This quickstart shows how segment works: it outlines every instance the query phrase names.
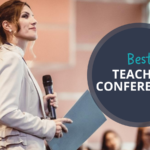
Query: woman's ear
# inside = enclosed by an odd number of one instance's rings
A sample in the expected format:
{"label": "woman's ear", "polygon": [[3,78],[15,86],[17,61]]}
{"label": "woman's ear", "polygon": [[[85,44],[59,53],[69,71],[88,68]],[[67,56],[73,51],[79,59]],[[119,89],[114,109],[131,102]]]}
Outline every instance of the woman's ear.
{"label": "woman's ear", "polygon": [[11,32],[12,32],[12,25],[6,20],[5,19],[2,23],[2,28],[3,26],[4,31]]}

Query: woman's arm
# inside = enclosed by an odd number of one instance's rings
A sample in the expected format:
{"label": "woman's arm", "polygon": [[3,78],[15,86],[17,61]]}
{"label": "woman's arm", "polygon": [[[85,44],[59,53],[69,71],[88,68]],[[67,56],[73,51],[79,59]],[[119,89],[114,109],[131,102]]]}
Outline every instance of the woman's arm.
{"label": "woman's arm", "polygon": [[54,137],[56,129],[56,125],[54,121],[52,120],[48,120],[44,119],[42,120],[37,116],[33,116],[32,114],[25,112],[23,112],[18,108],[19,104],[19,99],[22,81],[24,72],[23,71],[23,63],[22,59],[18,54],[13,52],[8,52],[10,53],[5,54],[0,64],[0,123],[4,124],[10,127],[14,128],[23,132],[37,136],[41,138],[45,138],[46,136],[46,140],[50,140]]}

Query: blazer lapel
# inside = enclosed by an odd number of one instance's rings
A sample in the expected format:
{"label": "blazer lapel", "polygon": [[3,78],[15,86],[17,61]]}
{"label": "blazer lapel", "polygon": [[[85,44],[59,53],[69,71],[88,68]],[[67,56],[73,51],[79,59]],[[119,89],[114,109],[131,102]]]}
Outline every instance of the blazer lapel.
{"label": "blazer lapel", "polygon": [[[25,65],[32,80],[36,88],[39,95],[41,106],[44,119],[45,117],[46,119],[46,114],[44,108],[43,96],[40,88],[37,82],[31,72],[26,63],[25,64]],[[24,51],[20,48],[16,46],[12,45],[4,44],[2,46],[6,49],[12,51],[13,51],[19,54],[23,59],[25,61],[23,57],[24,55]]]}
{"label": "blazer lapel", "polygon": [[36,88],[40,98],[41,105],[44,118],[46,118],[45,109],[44,111],[43,97],[41,90],[38,84],[30,70],[26,64],[25,64],[31,78]]}

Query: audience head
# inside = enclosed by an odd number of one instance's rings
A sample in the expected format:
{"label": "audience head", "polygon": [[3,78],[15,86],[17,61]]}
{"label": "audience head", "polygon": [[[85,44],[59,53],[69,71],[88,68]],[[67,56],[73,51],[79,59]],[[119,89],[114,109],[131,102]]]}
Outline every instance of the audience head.
{"label": "audience head", "polygon": [[121,139],[119,135],[115,132],[111,130],[107,130],[103,135],[102,140],[102,148],[100,149],[105,150],[120,150],[121,148]]}
{"label": "audience head", "polygon": [[150,127],[140,127],[139,129],[138,127],[136,142],[135,150],[137,150],[148,149],[150,146]]}
{"label": "audience head", "polygon": [[92,149],[86,146],[83,145],[81,146],[76,150],[90,150]]}

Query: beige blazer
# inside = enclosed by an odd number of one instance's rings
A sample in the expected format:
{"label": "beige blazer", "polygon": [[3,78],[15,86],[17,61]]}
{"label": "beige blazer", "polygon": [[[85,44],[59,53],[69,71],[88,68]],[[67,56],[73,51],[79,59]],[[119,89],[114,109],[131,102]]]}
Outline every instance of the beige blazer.
{"label": "beige blazer", "polygon": [[[24,51],[19,47],[14,45],[12,46],[7,44],[3,44],[0,48],[0,150],[2,149],[16,150],[24,149],[27,150],[44,150],[45,148],[44,140],[48,141],[52,140],[55,134],[56,126],[54,121],[47,118],[44,108],[43,99],[42,93],[38,84],[32,74],[30,70],[22,58],[24,55]],[[45,119],[41,119],[42,116]]]}

